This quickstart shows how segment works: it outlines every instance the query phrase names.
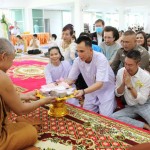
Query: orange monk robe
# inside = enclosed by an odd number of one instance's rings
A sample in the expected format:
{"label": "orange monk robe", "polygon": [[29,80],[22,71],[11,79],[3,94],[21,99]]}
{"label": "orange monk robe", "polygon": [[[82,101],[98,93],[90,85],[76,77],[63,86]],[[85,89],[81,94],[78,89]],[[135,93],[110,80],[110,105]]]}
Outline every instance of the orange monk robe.
{"label": "orange monk robe", "polygon": [[37,140],[37,132],[35,128],[31,125],[27,123],[23,122],[15,123],[11,123],[7,121],[7,115],[8,111],[6,110],[6,106],[4,102],[3,102],[1,98],[0,99],[0,149],[3,150],[21,150],[30,146],[34,145],[34,144]]}

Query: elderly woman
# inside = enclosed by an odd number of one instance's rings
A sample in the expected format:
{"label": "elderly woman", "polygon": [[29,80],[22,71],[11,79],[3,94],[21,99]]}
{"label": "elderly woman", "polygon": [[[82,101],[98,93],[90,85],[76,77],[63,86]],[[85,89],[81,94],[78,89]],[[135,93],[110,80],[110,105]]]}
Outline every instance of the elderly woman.
{"label": "elderly woman", "polygon": [[64,57],[64,59],[68,61],[72,64],[74,59],[75,59],[76,47],[76,43],[74,43],[72,39],[74,29],[73,31],[73,25],[69,24],[68,24],[63,28],[62,33],[62,40],[58,43],[58,47],[59,47],[61,52]]}
{"label": "elderly woman", "polygon": [[35,128],[31,125],[27,123],[23,122],[11,123],[7,121],[8,112],[11,110],[12,111],[18,115],[26,114],[45,104],[51,103],[54,99],[51,97],[47,97],[40,100],[35,101],[31,103],[24,103],[20,100],[22,99],[27,100],[36,100],[36,95],[35,97],[36,92],[30,92],[23,95],[23,94],[18,95],[14,87],[12,82],[8,76],[7,76],[6,72],[12,65],[13,61],[15,57],[15,50],[12,44],[7,40],[3,38],[0,38],[0,90],[0,149],[5,150],[16,150],[23,149],[27,148],[31,146],[36,142],[37,138],[37,132]]}

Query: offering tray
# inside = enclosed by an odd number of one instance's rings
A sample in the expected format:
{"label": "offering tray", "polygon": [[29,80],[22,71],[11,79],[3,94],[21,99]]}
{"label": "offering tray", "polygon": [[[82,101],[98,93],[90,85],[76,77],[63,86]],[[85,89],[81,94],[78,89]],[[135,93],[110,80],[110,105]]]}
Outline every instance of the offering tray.
{"label": "offering tray", "polygon": [[[69,95],[64,97],[59,97],[55,98],[57,102],[64,101],[68,100],[66,99],[74,98],[75,97],[74,94]],[[36,93],[36,97],[37,97],[41,99],[46,97],[46,96],[39,92],[41,91],[37,90]]]}
{"label": "offering tray", "polygon": [[50,88],[45,88],[47,85],[46,86],[42,86],[43,89],[39,90],[41,91],[37,91],[37,97],[42,98],[49,96],[53,96],[56,97],[56,102],[53,102],[55,103],[49,105],[49,108],[48,115],[55,117],[62,117],[68,114],[68,111],[66,106],[65,103],[67,99],[73,98],[76,96],[74,95],[76,91],[75,88],[70,88],[72,87],[66,88],[62,87],[62,86]]}

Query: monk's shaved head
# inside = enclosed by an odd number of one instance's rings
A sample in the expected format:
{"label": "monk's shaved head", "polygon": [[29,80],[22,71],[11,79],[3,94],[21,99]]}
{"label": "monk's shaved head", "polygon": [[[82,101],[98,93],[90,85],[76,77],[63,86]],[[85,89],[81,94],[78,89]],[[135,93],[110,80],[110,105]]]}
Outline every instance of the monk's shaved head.
{"label": "monk's shaved head", "polygon": [[4,52],[8,55],[14,54],[15,50],[14,46],[12,45],[10,41],[4,38],[0,38],[0,54],[4,53]]}

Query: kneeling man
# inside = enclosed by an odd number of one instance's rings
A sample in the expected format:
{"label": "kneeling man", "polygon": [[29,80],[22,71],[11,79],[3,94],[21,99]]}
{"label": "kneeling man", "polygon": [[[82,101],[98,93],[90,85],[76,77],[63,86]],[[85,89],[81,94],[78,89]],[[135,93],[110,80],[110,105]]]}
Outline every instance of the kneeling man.
{"label": "kneeling man", "polygon": [[[125,60],[125,67],[120,69],[118,72],[116,79],[116,88],[115,90],[116,96],[124,96],[125,100],[127,104],[125,108],[113,114],[112,117],[116,119],[127,123],[138,127],[143,128],[150,130],[150,113],[149,115],[150,109],[150,74],[146,71],[140,68],[139,66],[141,58],[140,52],[136,50],[131,50],[133,51],[128,52],[126,57]],[[145,123],[134,119],[138,116],[140,116],[146,120],[148,124]]]}
{"label": "kneeling man", "polygon": [[72,67],[68,77],[70,84],[74,82],[77,78],[80,73],[81,73],[88,87],[82,90],[78,90],[75,97],[79,97],[85,95],[85,98],[83,107],[88,110],[95,111],[93,112],[98,112],[103,115],[108,116],[112,114],[116,106],[116,102],[114,98],[115,82],[115,77],[113,72],[105,56],[101,53],[93,51],[92,46],[92,41],[90,37],[89,36],[85,36],[83,35],[78,38],[76,44],[77,42],[77,52],[79,57],[75,59]]}

